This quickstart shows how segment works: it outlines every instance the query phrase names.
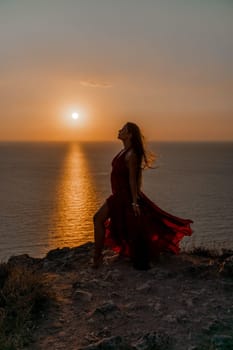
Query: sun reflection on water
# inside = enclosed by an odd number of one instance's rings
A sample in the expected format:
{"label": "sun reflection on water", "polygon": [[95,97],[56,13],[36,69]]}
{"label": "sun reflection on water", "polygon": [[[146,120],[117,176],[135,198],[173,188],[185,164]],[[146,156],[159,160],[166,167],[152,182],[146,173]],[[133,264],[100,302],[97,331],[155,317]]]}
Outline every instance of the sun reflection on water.
{"label": "sun reflection on water", "polygon": [[56,247],[73,246],[79,245],[93,239],[93,235],[92,218],[97,208],[97,203],[95,190],[92,181],[87,159],[81,145],[77,143],[71,143],[67,156],[65,159],[61,177],[57,189],[57,199],[53,217],[52,215],[49,243],[51,249]]}

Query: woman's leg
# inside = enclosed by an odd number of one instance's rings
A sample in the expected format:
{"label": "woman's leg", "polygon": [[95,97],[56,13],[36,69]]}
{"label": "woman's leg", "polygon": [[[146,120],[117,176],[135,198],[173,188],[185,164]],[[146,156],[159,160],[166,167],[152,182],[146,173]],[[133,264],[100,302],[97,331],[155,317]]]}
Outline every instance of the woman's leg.
{"label": "woman's leg", "polygon": [[94,226],[94,238],[95,242],[94,261],[94,265],[98,265],[101,261],[102,255],[101,255],[103,248],[104,244],[105,232],[104,222],[108,219],[109,215],[109,211],[108,206],[106,201],[95,214],[93,218]]}

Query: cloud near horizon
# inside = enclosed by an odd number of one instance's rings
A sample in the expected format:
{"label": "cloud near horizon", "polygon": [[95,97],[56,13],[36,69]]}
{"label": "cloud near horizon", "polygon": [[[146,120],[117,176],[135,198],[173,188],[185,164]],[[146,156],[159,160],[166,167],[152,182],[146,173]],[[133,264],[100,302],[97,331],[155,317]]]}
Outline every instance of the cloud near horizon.
{"label": "cloud near horizon", "polygon": [[111,88],[113,85],[111,83],[107,82],[100,82],[92,80],[82,80],[81,82],[80,80],[80,85],[84,86],[84,87],[101,88]]}

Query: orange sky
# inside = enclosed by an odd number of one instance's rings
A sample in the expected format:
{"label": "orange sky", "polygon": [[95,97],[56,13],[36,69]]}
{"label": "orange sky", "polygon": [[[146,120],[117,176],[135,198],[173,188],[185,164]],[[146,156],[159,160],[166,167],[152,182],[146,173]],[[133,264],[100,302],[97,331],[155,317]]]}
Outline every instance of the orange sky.
{"label": "orange sky", "polygon": [[[233,140],[233,46],[232,42],[233,32],[232,18],[233,12],[233,3],[228,1],[191,1],[185,2],[181,0],[159,1],[146,1],[129,0],[114,2],[107,0],[64,1],[56,0],[33,2],[22,0],[18,2],[0,2],[0,47],[1,51],[0,80],[0,140],[114,140],[121,125],[128,121],[133,121],[139,124],[149,140],[192,141]],[[80,116],[77,122],[71,119],[72,112],[78,112]]]}

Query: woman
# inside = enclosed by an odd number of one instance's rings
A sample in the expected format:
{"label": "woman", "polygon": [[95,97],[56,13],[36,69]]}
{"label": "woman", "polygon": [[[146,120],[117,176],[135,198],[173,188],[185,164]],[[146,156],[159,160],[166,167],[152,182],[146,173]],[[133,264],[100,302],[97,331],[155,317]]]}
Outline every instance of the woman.
{"label": "woman", "polygon": [[93,266],[98,267],[102,261],[102,250],[104,246],[109,247],[121,255],[130,257],[136,269],[148,269],[150,259],[157,256],[162,252],[166,251],[174,253],[179,253],[179,241],[186,235],[191,235],[192,231],[190,227],[192,220],[179,218],[172,215],[164,211],[154,204],[141,190],[141,185],[142,169],[150,166],[150,161],[144,147],[143,137],[138,126],[128,121],[119,132],[118,137],[123,143],[124,147],[116,156],[112,162],[111,184],[112,188],[112,194],[94,216],[94,234],[95,244],[94,261]]}

